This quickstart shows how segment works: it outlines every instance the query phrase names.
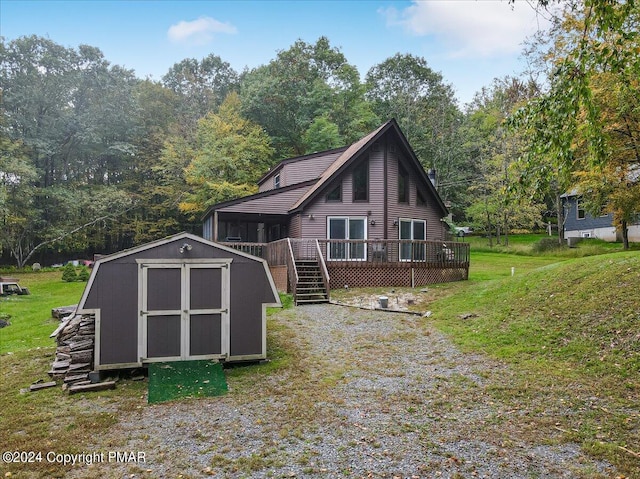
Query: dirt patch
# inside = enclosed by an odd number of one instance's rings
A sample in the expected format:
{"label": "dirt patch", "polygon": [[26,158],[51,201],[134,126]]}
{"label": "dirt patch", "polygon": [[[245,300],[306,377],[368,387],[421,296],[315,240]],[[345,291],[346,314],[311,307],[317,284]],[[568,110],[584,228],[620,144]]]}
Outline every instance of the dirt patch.
{"label": "dirt patch", "polygon": [[429,304],[432,300],[432,295],[429,289],[423,288],[419,290],[397,290],[393,289],[376,291],[377,292],[351,293],[342,294],[333,300],[334,304],[352,306],[367,309],[387,309],[391,311],[395,311],[421,313],[428,311]]}

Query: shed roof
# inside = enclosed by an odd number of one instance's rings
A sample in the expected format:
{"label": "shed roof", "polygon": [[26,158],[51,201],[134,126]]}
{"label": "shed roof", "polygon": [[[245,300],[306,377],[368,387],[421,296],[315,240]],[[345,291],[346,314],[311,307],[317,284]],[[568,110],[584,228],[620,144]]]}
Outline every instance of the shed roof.
{"label": "shed roof", "polygon": [[173,242],[188,241],[200,243],[227,252],[232,255],[236,256],[240,256],[253,261],[262,263],[266,274],[268,278],[271,289],[276,302],[268,305],[275,306],[281,306],[279,296],[272,277],[266,260],[220,244],[206,240],[204,238],[185,232],[183,232],[148,243],[100,258],[95,263],[90,277],[78,306],[78,311],[83,310],[88,296],[101,265],[124,257],[134,255],[147,250]]}

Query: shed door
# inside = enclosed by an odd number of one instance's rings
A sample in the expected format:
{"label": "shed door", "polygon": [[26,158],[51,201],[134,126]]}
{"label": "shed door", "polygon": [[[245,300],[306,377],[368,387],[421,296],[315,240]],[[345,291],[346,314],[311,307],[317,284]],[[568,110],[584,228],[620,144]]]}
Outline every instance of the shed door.
{"label": "shed door", "polygon": [[139,344],[140,356],[144,362],[188,359],[201,359],[222,358],[228,356],[229,344],[228,303],[229,263],[197,264],[141,264],[140,312],[141,332],[141,340]]}

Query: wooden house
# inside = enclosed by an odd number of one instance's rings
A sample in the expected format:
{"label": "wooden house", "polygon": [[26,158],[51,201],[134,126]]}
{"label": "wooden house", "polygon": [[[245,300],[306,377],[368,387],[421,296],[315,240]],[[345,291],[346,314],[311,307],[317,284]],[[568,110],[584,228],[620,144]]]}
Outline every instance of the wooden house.
{"label": "wooden house", "polygon": [[414,286],[437,282],[466,279],[468,275],[469,252],[467,243],[446,242],[448,228],[444,220],[448,212],[431,179],[420,163],[396,121],[392,119],[352,145],[284,160],[269,171],[258,183],[259,190],[256,194],[212,206],[203,217],[203,237],[267,258],[279,288],[293,291],[297,302],[327,300],[330,288],[349,286]]}

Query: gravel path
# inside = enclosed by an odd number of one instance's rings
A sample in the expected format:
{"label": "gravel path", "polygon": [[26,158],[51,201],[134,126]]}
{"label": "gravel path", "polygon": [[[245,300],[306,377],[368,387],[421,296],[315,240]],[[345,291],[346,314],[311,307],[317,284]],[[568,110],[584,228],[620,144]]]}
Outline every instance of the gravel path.
{"label": "gravel path", "polygon": [[145,451],[145,464],[96,465],[74,471],[78,477],[191,477],[414,478],[602,478],[617,477],[611,466],[583,455],[577,445],[561,442],[563,434],[550,424],[545,430],[533,429],[531,414],[542,415],[546,412],[500,402],[500,387],[510,380],[508,368],[480,356],[462,353],[420,317],[328,305],[313,305],[282,311],[270,318],[270,339],[289,352],[291,362],[263,375],[244,367],[229,374],[230,393],[221,397],[148,405],[141,399],[141,406],[96,440],[95,449]]}

